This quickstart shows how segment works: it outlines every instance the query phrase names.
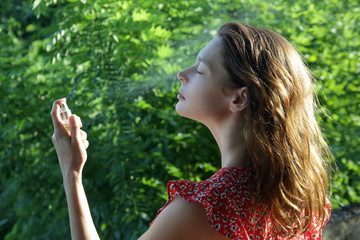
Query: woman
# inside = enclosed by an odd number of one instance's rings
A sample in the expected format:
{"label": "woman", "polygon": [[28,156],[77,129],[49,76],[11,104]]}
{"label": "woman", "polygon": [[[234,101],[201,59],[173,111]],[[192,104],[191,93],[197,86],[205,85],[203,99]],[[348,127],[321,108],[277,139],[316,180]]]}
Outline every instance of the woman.
{"label": "woman", "polygon": [[[321,229],[325,226],[330,214],[330,204],[326,197],[328,181],[323,153],[329,154],[329,149],[323,138],[314,114],[314,100],[311,74],[296,51],[287,40],[271,30],[234,23],[229,23],[222,26],[219,31],[219,36],[210,41],[200,52],[196,64],[178,73],[178,78],[181,82],[176,109],[179,115],[199,121],[209,128],[220,148],[222,168],[210,178],[198,183],[182,180],[169,182],[168,186],[169,200],[159,212],[148,231],[143,234],[141,240],[162,239],[321,239]],[[80,118],[73,115],[70,119],[70,137],[59,119],[59,107],[66,99],[61,99],[54,102],[52,113],[54,128],[53,142],[57,152],[63,176],[70,217],[72,239],[97,239],[98,235],[93,223],[81,181],[87,146],[86,133],[82,131]]]}

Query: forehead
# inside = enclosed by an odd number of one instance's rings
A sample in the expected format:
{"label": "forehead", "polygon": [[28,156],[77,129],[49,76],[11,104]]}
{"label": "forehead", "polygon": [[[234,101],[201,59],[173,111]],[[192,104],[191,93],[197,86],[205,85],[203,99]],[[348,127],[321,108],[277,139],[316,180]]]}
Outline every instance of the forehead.
{"label": "forehead", "polygon": [[211,65],[215,64],[221,64],[221,66],[223,62],[222,51],[222,42],[220,37],[217,37],[213,39],[199,52],[198,57],[198,58],[206,63],[210,63]]}

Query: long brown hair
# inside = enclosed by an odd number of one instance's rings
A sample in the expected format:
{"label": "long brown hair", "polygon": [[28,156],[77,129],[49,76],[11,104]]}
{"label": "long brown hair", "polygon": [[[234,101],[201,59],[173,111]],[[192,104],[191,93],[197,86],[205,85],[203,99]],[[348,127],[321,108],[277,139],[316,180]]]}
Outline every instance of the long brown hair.
{"label": "long brown hair", "polygon": [[332,157],[315,117],[316,104],[313,86],[314,79],[299,53],[295,49],[285,38],[268,29],[256,27],[235,23],[229,23],[222,26],[218,32],[223,44],[224,65],[231,77],[231,86],[236,87],[247,87],[249,100],[243,133],[249,155],[256,173],[257,196],[266,201],[276,222],[280,228],[291,236],[304,232],[310,228],[312,220],[316,216],[317,227],[321,226],[328,213],[326,206],[326,196],[328,188],[327,164],[324,156]]}

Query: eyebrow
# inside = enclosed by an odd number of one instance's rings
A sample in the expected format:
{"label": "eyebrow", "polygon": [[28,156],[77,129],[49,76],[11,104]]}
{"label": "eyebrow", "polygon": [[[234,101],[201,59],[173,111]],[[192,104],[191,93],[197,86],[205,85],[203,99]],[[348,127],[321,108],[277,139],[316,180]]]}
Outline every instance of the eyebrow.
{"label": "eyebrow", "polygon": [[197,57],[197,58],[199,61],[204,63],[205,64],[209,67],[210,67],[210,62],[209,62],[205,60],[200,56]]}

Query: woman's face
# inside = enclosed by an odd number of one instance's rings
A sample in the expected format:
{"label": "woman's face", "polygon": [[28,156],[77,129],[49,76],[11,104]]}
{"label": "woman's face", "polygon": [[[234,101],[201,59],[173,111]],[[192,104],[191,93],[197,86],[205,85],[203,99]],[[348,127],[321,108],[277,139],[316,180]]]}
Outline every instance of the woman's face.
{"label": "woman's face", "polygon": [[225,87],[225,82],[229,82],[230,77],[229,75],[223,66],[222,47],[221,39],[218,37],[209,42],[199,53],[195,64],[179,72],[177,76],[182,83],[180,88],[178,97],[179,101],[176,105],[176,110],[179,115],[196,120],[205,124],[209,122],[209,121],[218,120],[226,116],[229,111],[228,104],[230,97],[226,95],[224,91]]}

